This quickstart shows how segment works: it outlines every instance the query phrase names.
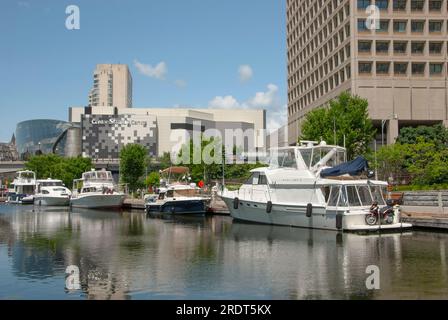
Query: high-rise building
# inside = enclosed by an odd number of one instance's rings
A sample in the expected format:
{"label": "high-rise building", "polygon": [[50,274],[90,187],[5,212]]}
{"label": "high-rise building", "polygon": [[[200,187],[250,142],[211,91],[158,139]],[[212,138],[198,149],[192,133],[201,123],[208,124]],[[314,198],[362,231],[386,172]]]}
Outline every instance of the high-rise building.
{"label": "high-rise building", "polygon": [[287,0],[288,93],[288,144],[295,144],[300,134],[300,125],[306,113],[315,108],[325,105],[343,91],[348,91],[367,99],[369,103],[369,113],[379,133],[377,139],[381,141],[382,131],[386,143],[394,142],[401,127],[448,122],[447,46],[448,26],[448,0]]}
{"label": "high-rise building", "polygon": [[89,106],[94,107],[107,107],[128,108],[132,108],[132,78],[127,65],[119,64],[98,64],[94,72],[94,80],[93,87],[89,94]]}

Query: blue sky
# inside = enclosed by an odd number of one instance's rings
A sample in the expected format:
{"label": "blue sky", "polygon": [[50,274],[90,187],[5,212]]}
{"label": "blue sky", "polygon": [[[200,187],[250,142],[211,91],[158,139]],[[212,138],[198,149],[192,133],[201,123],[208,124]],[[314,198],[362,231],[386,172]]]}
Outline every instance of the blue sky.
{"label": "blue sky", "polygon": [[[268,110],[268,126],[272,128],[285,122],[287,93],[285,0],[80,0],[1,0],[0,7],[0,142],[9,140],[17,122],[30,119],[45,118],[68,120],[68,106],[82,106],[87,104],[88,92],[92,85],[92,73],[97,63],[123,63],[129,65],[133,78],[133,107],[173,107],[264,108]],[[80,8],[80,30],[66,30],[66,6],[74,4]]]}

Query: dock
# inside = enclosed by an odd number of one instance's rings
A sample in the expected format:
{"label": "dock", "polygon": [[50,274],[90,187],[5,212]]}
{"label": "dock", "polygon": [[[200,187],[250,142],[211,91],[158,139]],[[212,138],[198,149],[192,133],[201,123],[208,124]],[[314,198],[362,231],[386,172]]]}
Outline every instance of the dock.
{"label": "dock", "polygon": [[428,228],[435,229],[448,230],[448,212],[444,211],[444,207],[441,211],[439,207],[429,206],[401,206],[401,217],[403,222],[411,223],[414,227],[419,228]]}

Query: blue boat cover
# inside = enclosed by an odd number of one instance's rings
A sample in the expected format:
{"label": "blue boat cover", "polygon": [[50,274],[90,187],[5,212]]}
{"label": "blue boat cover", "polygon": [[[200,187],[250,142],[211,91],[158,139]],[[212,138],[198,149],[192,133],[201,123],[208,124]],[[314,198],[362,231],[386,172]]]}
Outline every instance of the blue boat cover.
{"label": "blue boat cover", "polygon": [[332,176],[338,176],[346,174],[353,176],[358,175],[363,172],[368,170],[368,163],[366,159],[362,156],[358,156],[357,158],[353,160],[339,165],[334,167],[325,169],[321,171],[320,175],[322,178]]}

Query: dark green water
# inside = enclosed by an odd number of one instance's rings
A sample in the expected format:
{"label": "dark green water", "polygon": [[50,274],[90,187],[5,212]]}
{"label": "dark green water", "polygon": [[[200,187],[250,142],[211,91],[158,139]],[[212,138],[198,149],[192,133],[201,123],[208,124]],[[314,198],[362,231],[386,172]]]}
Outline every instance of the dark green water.
{"label": "dark green water", "polygon": [[[344,234],[328,231],[236,223],[229,217],[180,217],[172,219],[149,218],[142,212],[112,212],[50,208],[33,210],[33,206],[16,206],[0,205],[0,299],[405,299],[448,299],[448,273],[447,262],[448,234],[417,231],[401,234],[371,235]],[[79,267],[80,290],[65,290],[65,269],[71,265]],[[378,265],[380,272],[380,290],[367,290],[365,283],[367,277],[366,268],[370,265]]]}

